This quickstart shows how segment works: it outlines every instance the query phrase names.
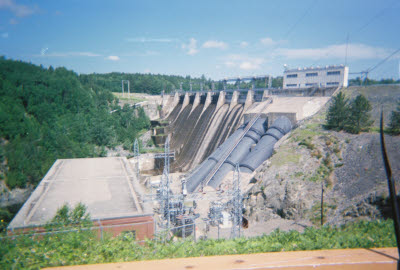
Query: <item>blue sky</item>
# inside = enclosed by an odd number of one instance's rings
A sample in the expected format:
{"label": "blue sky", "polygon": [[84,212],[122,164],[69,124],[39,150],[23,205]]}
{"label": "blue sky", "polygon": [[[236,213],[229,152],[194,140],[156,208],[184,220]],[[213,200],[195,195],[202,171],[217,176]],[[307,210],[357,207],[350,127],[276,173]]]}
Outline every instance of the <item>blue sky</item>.
{"label": "blue sky", "polygon": [[[400,47],[400,0],[384,0],[379,1],[363,0],[314,0],[292,1],[284,0],[210,1],[206,0],[198,1],[151,1],[117,0],[113,1],[95,0],[42,0],[0,0],[0,54],[10,58],[55,67],[64,66],[79,73],[103,73],[115,71],[130,73],[136,72],[199,76],[203,75],[213,79],[235,76],[270,74],[276,76],[282,74],[284,63],[290,67],[321,66],[345,63],[346,47],[350,72],[357,72],[368,69]],[[369,74],[373,78],[399,78],[399,53]]]}

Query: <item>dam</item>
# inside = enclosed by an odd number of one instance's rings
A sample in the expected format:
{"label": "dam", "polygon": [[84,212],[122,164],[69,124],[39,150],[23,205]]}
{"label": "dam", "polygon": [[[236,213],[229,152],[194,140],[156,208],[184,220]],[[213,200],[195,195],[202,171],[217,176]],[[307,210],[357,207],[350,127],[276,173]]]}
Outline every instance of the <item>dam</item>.
{"label": "dam", "polygon": [[202,235],[212,235],[219,238],[220,225],[226,237],[234,237],[240,234],[240,226],[247,227],[249,222],[242,212],[245,208],[242,197],[256,184],[252,180],[259,167],[273,155],[276,143],[303,121],[317,113],[340,88],[274,89],[253,89],[229,89],[192,92],[177,91],[162,95],[160,102],[160,119],[152,122],[153,133],[152,137],[158,147],[164,147],[164,154],[158,152],[157,157],[148,162],[144,156],[131,159],[131,163],[138,164],[143,173],[139,179],[145,185],[152,195],[148,200],[152,202],[156,213],[156,223],[163,232],[169,232],[179,237],[198,237],[196,228],[203,231]]}
{"label": "dam", "polygon": [[[242,89],[215,91],[185,92],[179,91],[162,97],[162,116],[167,125],[165,131],[170,138],[170,149],[175,152],[175,159],[171,164],[171,172],[182,172],[186,174],[188,192],[195,192],[206,185],[218,190],[225,176],[239,163],[242,173],[252,173],[261,163],[272,155],[273,144],[296,126],[298,122],[316,113],[329,99],[336,88],[317,88],[286,91],[275,89]],[[267,150],[260,145],[269,145]]]}

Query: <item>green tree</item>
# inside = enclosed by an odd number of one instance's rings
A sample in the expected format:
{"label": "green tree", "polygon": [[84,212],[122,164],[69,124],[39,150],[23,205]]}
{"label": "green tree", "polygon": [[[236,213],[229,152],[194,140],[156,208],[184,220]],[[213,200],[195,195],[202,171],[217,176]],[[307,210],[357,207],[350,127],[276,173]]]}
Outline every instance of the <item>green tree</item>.
{"label": "green tree", "polygon": [[87,211],[87,207],[83,204],[82,203],[78,203],[73,209],[70,208],[68,204],[65,204],[57,210],[56,214],[52,219],[48,225],[49,226],[61,227],[71,225],[83,225],[83,226],[87,225],[90,221],[90,215]]}
{"label": "green tree", "polygon": [[392,112],[389,125],[389,131],[391,134],[398,135],[400,134],[400,100],[398,103],[397,110],[393,111]]}
{"label": "green tree", "polygon": [[370,127],[373,123],[369,112],[371,111],[372,107],[370,103],[366,97],[362,95],[358,95],[354,100],[352,100],[350,104],[348,120],[346,121],[345,130],[348,132],[356,134],[360,133],[362,131],[368,131]]}
{"label": "green tree", "polygon": [[326,118],[326,125],[325,125],[327,129],[333,129],[339,131],[344,129],[348,118],[349,112],[349,101],[348,99],[343,92],[340,92],[340,93],[332,98],[332,102],[329,107]]}

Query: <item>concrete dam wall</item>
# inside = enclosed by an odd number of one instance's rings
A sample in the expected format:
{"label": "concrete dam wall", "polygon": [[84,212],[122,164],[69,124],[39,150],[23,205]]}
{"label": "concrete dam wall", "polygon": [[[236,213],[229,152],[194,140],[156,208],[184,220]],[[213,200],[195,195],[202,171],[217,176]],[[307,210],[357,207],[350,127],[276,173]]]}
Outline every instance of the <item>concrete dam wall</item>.
{"label": "concrete dam wall", "polygon": [[227,94],[224,92],[209,92],[207,93],[187,93],[183,95],[169,97],[172,104],[169,108],[167,107],[168,114],[166,118],[170,124],[168,129],[171,136],[170,146],[175,152],[176,156],[172,166],[172,171],[187,171],[193,168],[200,163],[218,147],[240,125],[245,107],[251,104],[245,100],[239,100],[240,93],[234,92]]}

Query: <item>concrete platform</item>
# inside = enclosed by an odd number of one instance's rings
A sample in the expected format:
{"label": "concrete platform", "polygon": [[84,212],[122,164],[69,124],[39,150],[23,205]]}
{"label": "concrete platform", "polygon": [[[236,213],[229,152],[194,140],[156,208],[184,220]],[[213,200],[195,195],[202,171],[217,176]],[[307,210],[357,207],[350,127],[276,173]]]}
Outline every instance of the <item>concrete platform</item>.
{"label": "concrete platform", "polygon": [[120,218],[145,214],[139,202],[137,192],[138,194],[137,182],[134,174],[127,159],[123,157],[112,157],[109,158],[60,159],[56,161],[43,179],[9,225],[8,229],[13,229],[43,225],[52,219],[60,207],[66,203],[73,207],[80,202],[87,206],[92,219]]}
{"label": "concrete platform", "polygon": [[261,112],[266,115],[273,113],[278,113],[295,114],[296,118],[296,121],[302,120],[315,114],[329,101],[330,97],[288,97],[272,96],[272,103],[264,109],[264,102],[256,103],[245,112],[244,115],[253,115]]}

